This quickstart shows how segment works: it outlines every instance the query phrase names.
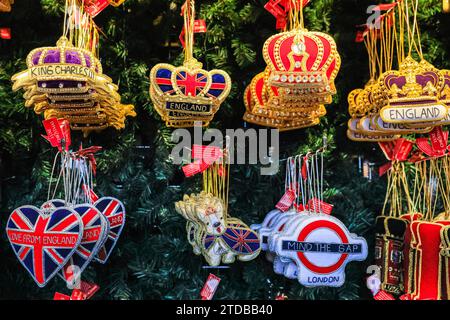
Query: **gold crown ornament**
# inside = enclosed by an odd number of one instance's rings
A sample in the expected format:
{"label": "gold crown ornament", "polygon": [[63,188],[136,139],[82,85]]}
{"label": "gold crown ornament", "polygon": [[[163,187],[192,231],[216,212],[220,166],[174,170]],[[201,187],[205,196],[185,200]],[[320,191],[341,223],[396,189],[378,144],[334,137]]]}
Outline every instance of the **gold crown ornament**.
{"label": "gold crown ornament", "polygon": [[164,121],[168,127],[193,127],[194,123],[201,122],[203,126],[207,126],[214,116],[228,95],[231,89],[231,79],[225,71],[215,69],[209,71],[202,69],[202,64],[193,57],[194,26],[195,18],[195,4],[194,0],[188,0],[183,8],[185,37],[185,44],[184,53],[185,59],[183,65],[178,67],[165,63],[156,64],[151,70],[150,75],[150,86],[149,93],[155,109]]}
{"label": "gold crown ornament", "polygon": [[281,131],[298,129],[317,125],[326,113],[325,105],[332,102],[332,97],[336,92],[334,81],[339,70],[341,61],[333,38],[325,33],[308,31],[303,25],[303,7],[308,1],[286,1],[280,5],[290,17],[284,31],[274,35],[265,41],[263,48],[263,56],[267,66],[265,71],[254,77],[244,96],[244,102],[246,109],[244,116],[245,121],[259,125],[277,128]]}
{"label": "gold crown ornament", "polygon": [[399,71],[389,71],[383,74],[380,78],[380,86],[385,93],[388,104],[381,109],[380,115],[384,121],[392,123],[417,123],[443,120],[447,114],[447,108],[445,104],[441,102],[439,96],[444,88],[444,77],[442,73],[426,62],[417,62],[411,56],[407,56],[405,60],[400,65]]}
{"label": "gold crown ornament", "polygon": [[[383,135],[400,135],[430,132],[434,126],[450,124],[450,116],[447,111],[445,83],[445,72],[438,70],[423,58],[417,21],[416,21],[418,2],[414,3],[405,1],[393,4],[387,12],[380,17],[380,29],[367,26],[362,37],[368,51],[370,80],[364,89],[354,89],[348,96],[349,112],[352,118],[348,121],[349,138],[354,140],[365,141],[354,135],[361,134],[367,136],[377,136],[384,139]],[[399,69],[392,69],[395,51]],[[412,56],[413,48],[417,51],[420,61],[416,61]],[[366,141],[374,141],[373,138]],[[405,48],[406,42],[409,47]]]}
{"label": "gold crown ornament", "polygon": [[37,48],[31,51],[26,58],[28,69],[14,75],[12,79],[14,91],[21,89],[25,90],[24,97],[26,107],[34,107],[34,111],[38,114],[44,114],[45,119],[52,117],[65,118],[69,121],[72,129],[82,131],[86,136],[90,131],[98,130],[111,126],[117,129],[123,128],[126,116],[136,116],[133,106],[121,104],[121,97],[118,92],[118,88],[107,75],[103,74],[102,66],[97,56],[98,32],[93,21],[76,0],[69,0],[66,4],[66,22],[64,28],[64,34],[57,42],[56,46]]}
{"label": "gold crown ornament", "polygon": [[281,131],[293,130],[316,125],[320,122],[319,118],[325,115],[326,111],[323,105],[321,106],[313,105],[309,107],[302,106],[296,109],[277,107],[269,102],[271,93],[267,91],[266,80],[266,73],[264,72],[255,76],[250,84],[247,88],[244,94],[244,102],[246,109],[244,116],[245,121],[259,125],[277,128]]}
{"label": "gold crown ornament", "polygon": [[11,5],[14,4],[14,0],[0,0],[0,12],[10,12],[11,10]]}

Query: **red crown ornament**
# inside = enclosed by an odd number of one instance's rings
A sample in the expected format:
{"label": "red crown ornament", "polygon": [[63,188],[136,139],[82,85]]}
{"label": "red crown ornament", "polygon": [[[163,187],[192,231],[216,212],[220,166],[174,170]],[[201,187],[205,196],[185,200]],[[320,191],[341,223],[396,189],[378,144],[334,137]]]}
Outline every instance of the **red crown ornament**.
{"label": "red crown ornament", "polygon": [[304,29],[298,29],[277,34],[271,37],[265,42],[263,49],[263,56],[271,72],[269,80],[269,84],[283,89],[283,93],[293,96],[300,101],[306,102],[323,103],[331,103],[330,96],[336,93],[334,81],[339,70],[341,62],[334,39],[330,36],[324,33],[318,32],[311,32]]}

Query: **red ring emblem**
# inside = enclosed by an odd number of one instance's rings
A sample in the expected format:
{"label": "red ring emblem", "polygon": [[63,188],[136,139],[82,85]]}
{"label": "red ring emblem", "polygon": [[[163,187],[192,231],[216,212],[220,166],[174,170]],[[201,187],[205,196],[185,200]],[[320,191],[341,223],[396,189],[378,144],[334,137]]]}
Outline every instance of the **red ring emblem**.
{"label": "red ring emblem", "polygon": [[[310,233],[315,230],[319,228],[325,228],[330,229],[338,235],[341,240],[343,244],[348,244],[348,239],[345,233],[339,226],[334,223],[330,221],[323,220],[319,220],[311,223],[301,230],[298,237],[298,242],[303,242]],[[305,255],[304,252],[297,252],[298,257],[303,265],[313,272],[320,274],[328,274],[333,272],[339,269],[343,264],[348,256],[349,254],[343,253],[340,258],[335,264],[329,266],[321,267],[323,266],[318,266],[310,262]]]}

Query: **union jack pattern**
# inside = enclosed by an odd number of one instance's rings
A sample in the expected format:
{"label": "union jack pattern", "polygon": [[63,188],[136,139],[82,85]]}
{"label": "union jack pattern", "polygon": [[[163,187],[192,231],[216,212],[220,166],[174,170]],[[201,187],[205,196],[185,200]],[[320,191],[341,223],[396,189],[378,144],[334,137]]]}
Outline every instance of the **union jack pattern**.
{"label": "union jack pattern", "polygon": [[98,209],[88,204],[84,204],[73,207],[73,209],[80,215],[83,225],[83,230],[84,230],[81,242],[72,256],[64,267],[61,273],[62,276],[66,281],[71,282],[75,280],[76,274],[74,276],[74,272],[81,274],[95,256],[102,245],[109,231],[108,222],[105,216],[102,215]]}
{"label": "union jack pattern", "polygon": [[6,229],[8,238],[15,253],[21,263],[31,275],[39,287],[44,287],[57,273],[66,263],[72,255],[81,241],[83,230],[81,219],[77,213],[71,209],[63,207],[55,209],[51,215],[44,215],[38,208],[31,206],[22,206],[13,211],[8,220]]}
{"label": "union jack pattern", "polygon": [[252,254],[260,249],[260,241],[257,234],[253,231],[249,229],[237,228],[228,228],[222,236],[223,239],[227,244],[230,248],[239,254]]}
{"label": "union jack pattern", "polygon": [[[195,97],[203,92],[208,83],[209,78],[211,82],[208,92],[204,92],[205,97],[220,98],[223,93],[227,90],[230,84],[227,78],[223,74],[212,71],[209,73],[204,70],[197,71],[196,73],[192,74],[184,70],[178,70],[176,67],[173,71],[168,65],[162,65],[157,67],[154,77],[154,82],[159,89],[166,95],[172,96],[176,94],[175,88],[179,89],[183,95]],[[175,81],[172,81],[172,75],[175,71]]]}
{"label": "union jack pattern", "polygon": [[126,214],[124,205],[118,199],[111,197],[103,197],[98,200],[94,205],[107,219],[109,223],[109,231],[105,241],[101,248],[100,248],[96,257],[97,261],[103,264],[107,261],[118,240],[119,237],[124,227]]}

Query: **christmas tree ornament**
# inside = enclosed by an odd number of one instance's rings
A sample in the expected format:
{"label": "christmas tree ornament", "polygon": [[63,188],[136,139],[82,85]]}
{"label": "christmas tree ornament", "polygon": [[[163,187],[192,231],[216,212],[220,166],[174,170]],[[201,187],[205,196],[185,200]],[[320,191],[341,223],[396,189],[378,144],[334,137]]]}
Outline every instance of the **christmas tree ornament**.
{"label": "christmas tree ornament", "polygon": [[14,91],[24,89],[25,106],[32,107],[37,114],[44,114],[45,119],[56,118],[63,118],[69,121],[73,130],[80,130],[86,135],[92,131],[97,131],[111,126],[117,129],[123,129],[125,125],[125,117],[136,115],[132,105],[123,105],[117,87],[108,76],[104,74],[97,54],[99,34],[94,22],[83,10],[78,4],[76,0],[67,1],[64,34],[58,41],[55,47],[43,47],[32,50],[27,57],[27,63],[28,69],[16,74],[12,78]]}
{"label": "christmas tree ornament", "polygon": [[201,172],[203,176],[203,191],[198,194],[184,195],[183,200],[175,203],[175,210],[188,221],[186,226],[188,241],[192,245],[194,254],[203,256],[210,266],[218,266],[222,263],[227,264],[233,263],[237,260],[244,261],[250,261],[257,257],[261,249],[258,234],[251,229],[239,219],[233,217],[228,213],[229,163],[227,151],[216,147],[205,147],[194,145],[192,149],[193,158],[197,160],[182,169],[187,177]]}
{"label": "christmas tree ornament", "polygon": [[11,10],[11,5],[14,4],[14,0],[0,0],[0,12],[10,12]]}
{"label": "christmas tree ornament", "polygon": [[[43,120],[47,135],[43,137],[50,142],[52,146],[58,148],[52,167],[47,196],[47,201],[43,203],[40,209],[33,206],[23,206],[17,209],[12,213],[7,226],[7,233],[15,253],[39,286],[43,287],[57,274],[66,281],[67,285],[73,285],[79,282],[82,273],[94,258],[101,263],[105,263],[117,242],[125,222],[125,210],[123,205],[119,200],[109,197],[98,198],[93,191],[93,179],[96,169],[95,152],[99,151],[101,147],[91,147],[74,152],[70,151],[71,141],[69,125],[66,120],[56,119]],[[55,197],[61,184],[63,188],[63,200]],[[59,161],[61,167],[58,174],[56,168]]]}
{"label": "christmas tree ornament", "polygon": [[33,206],[23,206],[14,210],[8,220],[6,230],[9,241],[13,250],[20,262],[25,268],[39,287],[43,287],[63,268],[75,251],[81,241],[83,232],[83,224],[78,214],[72,208],[64,207],[55,209],[50,215]]}
{"label": "christmas tree ornament", "polygon": [[[360,31],[356,42],[364,42],[368,51],[370,80],[364,89],[356,89],[348,95],[349,112],[352,118],[349,122],[348,137],[356,141],[392,141],[399,135],[405,135],[413,133],[428,133],[436,126],[448,124],[450,119],[447,111],[445,87],[445,71],[440,71],[424,59],[421,44],[419,27],[417,21],[419,1],[401,1],[379,7],[379,11],[385,11],[374,25],[366,25],[365,29]],[[393,69],[393,65],[396,56],[398,70]],[[413,57],[413,53],[417,54],[421,60],[416,61]]]}
{"label": "christmas tree ornament", "polygon": [[61,276],[65,279],[66,282],[73,285],[76,281],[78,277],[86,268],[98,252],[105,240],[105,239],[109,232],[109,224],[105,215],[100,212],[97,208],[89,204],[81,204],[73,207],[73,210],[79,214],[83,224],[83,234],[82,239],[76,250],[62,270]]}
{"label": "christmas tree ornament", "polygon": [[214,116],[229,93],[231,88],[231,80],[228,74],[221,70],[216,69],[209,71],[202,69],[202,64],[193,57],[194,39],[194,34],[196,30],[195,10],[195,0],[188,0],[183,7],[182,14],[184,17],[184,62],[182,66],[176,67],[172,65],[164,63],[158,64],[153,67],[150,73],[150,96],[155,108],[168,127],[193,127],[195,122],[201,122],[203,126],[207,126]]}
{"label": "christmas tree ornament", "polygon": [[285,185],[285,194],[277,205],[277,211],[273,211],[268,214],[261,225],[253,225],[261,238],[261,248],[265,251],[269,261],[273,262],[273,269],[276,274],[282,275],[289,279],[297,279],[299,283],[308,287],[321,286],[339,287],[345,283],[345,265],[351,261],[363,261],[367,256],[367,244],[365,239],[350,233],[343,223],[335,217],[330,216],[333,206],[323,201],[323,149],[319,149],[316,153],[309,152],[306,156],[298,155],[287,159]]}
{"label": "christmas tree ornament", "polygon": [[[266,71],[254,77],[244,96],[244,103],[247,109],[243,120],[257,124],[277,128],[281,131],[298,129],[317,125],[326,113],[324,105],[332,102],[332,95],[336,93],[334,81],[340,67],[340,58],[333,38],[325,33],[317,32],[311,32],[304,28],[303,19],[303,8],[309,1],[269,1],[264,7],[277,18],[277,24],[286,30],[269,38],[263,46],[263,56],[267,65]],[[289,23],[286,22],[289,14]]]}
{"label": "christmas tree ornament", "polygon": [[107,237],[101,244],[101,246],[97,253],[96,260],[101,263],[105,264],[112,252],[117,243],[120,236],[123,230],[125,224],[125,220],[126,216],[125,207],[121,201],[115,198],[111,197],[102,197],[96,201],[93,205],[108,221],[109,228],[106,233]]}
{"label": "christmas tree ornament", "polygon": [[450,0],[442,0],[443,10],[444,13],[450,13]]}

